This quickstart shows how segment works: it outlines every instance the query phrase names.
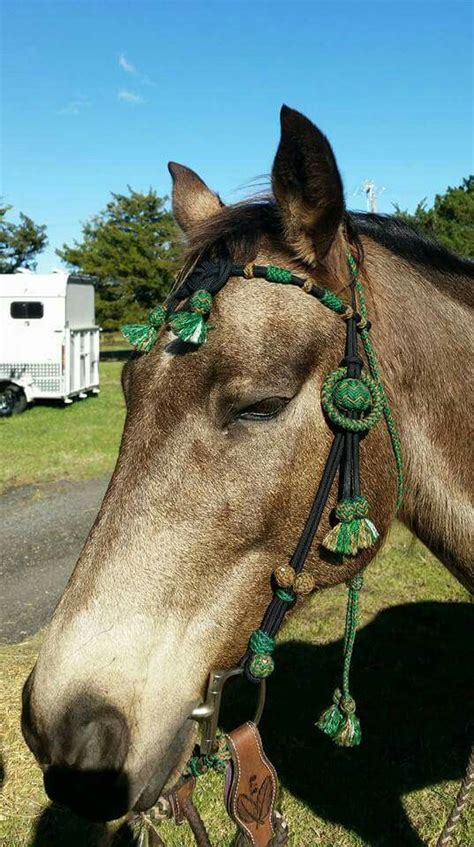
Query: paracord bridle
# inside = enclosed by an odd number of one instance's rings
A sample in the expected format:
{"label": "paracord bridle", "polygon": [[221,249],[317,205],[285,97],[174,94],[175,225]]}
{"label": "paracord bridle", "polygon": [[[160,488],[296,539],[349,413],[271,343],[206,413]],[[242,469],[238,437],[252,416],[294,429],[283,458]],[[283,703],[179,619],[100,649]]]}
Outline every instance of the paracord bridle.
{"label": "paracord bridle", "polygon": [[[212,671],[205,700],[189,717],[202,723],[201,742],[198,753],[189,762],[182,777],[193,778],[211,768],[224,770],[230,757],[227,744],[218,735],[218,724],[223,686],[229,677],[244,674],[251,683],[260,683],[260,697],[254,724],[258,724],[265,700],[265,679],[273,672],[275,639],[288,611],[299,595],[307,595],[316,588],[315,578],[304,567],[338,471],[340,496],[334,511],[335,520],[321,544],[337,556],[353,556],[377,543],[378,532],[368,517],[369,505],[361,490],[359,459],[360,438],[384,416],[391,440],[397,472],[397,510],[403,497],[403,469],[400,444],[395,424],[381,379],[372,342],[364,292],[356,261],[350,252],[347,257],[350,279],[351,305],[346,304],[334,291],[317,286],[312,278],[301,278],[288,270],[271,265],[236,265],[226,252],[217,258],[202,259],[163,304],[154,308],[145,324],[124,326],[122,332],[136,349],[145,353],[151,351],[163,326],[169,327],[181,341],[198,346],[206,341],[208,330],[206,320],[211,310],[213,297],[220,291],[231,277],[260,278],[269,282],[297,286],[344,320],[346,325],[345,353],[341,366],[326,377],[321,392],[321,403],[335,435],[308,518],[288,564],[278,565],[273,572],[273,595],[258,629],[251,634],[247,650],[236,669]],[[357,575],[348,581],[349,592],[344,641],[344,661],[341,688],[335,691],[332,705],[322,715],[317,725],[340,746],[353,746],[360,743],[361,733],[349,687],[349,671],[356,630],[359,592],[362,586],[362,575]],[[193,826],[194,807],[189,799],[190,821],[199,843],[200,824]],[[367,359],[368,371],[363,371],[364,363],[359,354],[359,337]],[[161,799],[159,804],[165,817],[169,810],[168,801]]]}

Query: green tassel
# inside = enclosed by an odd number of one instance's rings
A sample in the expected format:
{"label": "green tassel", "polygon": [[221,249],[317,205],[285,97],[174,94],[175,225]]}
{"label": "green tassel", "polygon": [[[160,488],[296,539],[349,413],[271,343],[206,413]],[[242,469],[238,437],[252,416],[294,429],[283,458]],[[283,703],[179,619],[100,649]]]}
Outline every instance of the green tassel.
{"label": "green tassel", "polygon": [[146,323],[142,324],[130,324],[122,327],[121,331],[124,336],[134,348],[143,352],[149,352],[157,341],[159,330],[165,321],[166,317],[166,309],[164,305],[159,304],[149,313]]}
{"label": "green tassel", "polygon": [[349,590],[344,637],[344,656],[342,680],[342,689],[336,689],[333,696],[333,703],[328,709],[324,711],[316,725],[321,730],[340,746],[351,747],[359,745],[361,741],[361,729],[359,720],[355,713],[356,709],[356,704],[350,693],[349,678],[352,655],[357,628],[359,593],[363,584],[363,579],[361,575],[356,575],[347,582]]}
{"label": "green tassel", "polygon": [[375,544],[379,536],[377,529],[368,518],[340,522],[333,527],[323,540],[322,544],[325,548],[339,554],[356,556],[360,550],[369,548]]}
{"label": "green tassel", "polygon": [[195,312],[180,311],[172,315],[169,321],[170,326],[175,335],[185,342],[197,345],[198,346],[202,344],[207,340],[208,328],[202,314]]}
{"label": "green tassel", "polygon": [[379,537],[378,531],[372,521],[367,518],[369,506],[365,497],[355,497],[357,498],[343,500],[337,505],[335,513],[339,521],[327,534],[321,544],[327,549],[342,555],[357,555],[360,550],[369,548],[375,544]]}
{"label": "green tassel", "polygon": [[145,324],[132,324],[126,325],[121,328],[121,331],[124,336],[134,348],[143,352],[150,352],[158,337],[158,332],[156,328],[147,323]]}
{"label": "green tassel", "polygon": [[344,720],[343,716],[337,704],[333,704],[324,711],[316,725],[318,728],[332,739],[336,736]]}
{"label": "green tassel", "polygon": [[361,731],[360,722],[355,713],[355,701],[350,697],[344,698],[340,689],[335,689],[332,706],[324,711],[316,725],[322,731],[329,737],[339,746],[349,747],[358,746],[361,741]]}
{"label": "green tassel", "polygon": [[189,311],[183,311],[172,314],[169,320],[169,324],[175,335],[185,342],[199,346],[206,341],[208,332],[211,327],[208,327],[204,319],[204,315],[208,315],[212,307],[212,296],[206,289],[199,289],[189,298],[188,305]]}
{"label": "green tassel", "polygon": [[373,522],[367,518],[365,518],[360,520],[358,534],[358,545],[359,549],[365,549],[369,548],[375,544],[379,537],[379,534]]}

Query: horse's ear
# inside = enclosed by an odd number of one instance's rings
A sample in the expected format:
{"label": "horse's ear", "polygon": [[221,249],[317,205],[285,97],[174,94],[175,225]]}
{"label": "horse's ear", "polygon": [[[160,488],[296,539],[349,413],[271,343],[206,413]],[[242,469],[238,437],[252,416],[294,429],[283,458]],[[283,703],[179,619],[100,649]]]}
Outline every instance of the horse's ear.
{"label": "horse's ear", "polygon": [[223,204],[218,195],[211,191],[199,176],[192,170],[182,165],[169,161],[168,166],[173,181],[172,198],[172,206],[174,215],[180,227],[186,232],[195,225],[219,211]]}
{"label": "horse's ear", "polygon": [[273,165],[272,176],[273,193],[281,210],[285,226],[287,239],[300,258],[309,264],[324,259],[329,252],[343,218],[344,209],[343,186],[334,155],[328,140],[311,121],[299,112],[283,106],[281,112],[281,139]]}

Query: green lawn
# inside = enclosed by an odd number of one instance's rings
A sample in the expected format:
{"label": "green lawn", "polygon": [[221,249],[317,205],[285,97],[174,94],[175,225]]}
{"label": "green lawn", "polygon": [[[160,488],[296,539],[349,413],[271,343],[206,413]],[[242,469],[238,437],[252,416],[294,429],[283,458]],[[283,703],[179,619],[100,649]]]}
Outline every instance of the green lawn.
{"label": "green lawn", "polygon": [[100,336],[100,342],[101,350],[107,351],[114,350],[130,350],[129,345],[120,331],[115,331],[102,332]]}
{"label": "green lawn", "polygon": [[[338,750],[313,726],[323,708],[329,705],[341,665],[345,594],[343,586],[314,596],[284,627],[275,656],[277,669],[269,684],[269,695],[262,730],[267,750],[278,770],[283,787],[281,803],[291,825],[291,847],[433,847],[454,798],[468,755],[469,695],[474,686],[473,609],[467,594],[434,557],[399,524],[395,524],[388,543],[368,571],[361,604],[361,625],[355,651],[352,686],[363,728],[363,745],[355,750]],[[36,406],[22,416],[1,422],[2,461],[0,482],[5,486],[63,478],[84,479],[112,469],[118,447],[124,411],[119,382],[121,362],[101,365],[101,395],[64,408]],[[0,844],[4,847],[106,847],[112,837],[105,827],[88,825],[64,810],[50,808],[43,791],[39,770],[22,740],[19,727],[20,689],[33,663],[42,634],[21,645],[0,645],[0,724],[3,728],[2,755],[6,775],[0,807]],[[215,847],[231,847],[232,830],[221,807],[222,780],[210,774],[202,779],[196,797]],[[230,729],[253,711],[246,694],[231,694],[223,726]],[[194,843],[187,829],[164,826],[161,833],[169,847],[190,847]],[[452,847],[466,847],[474,841],[474,820],[465,815]]]}
{"label": "green lawn", "polygon": [[0,420],[1,461],[0,466],[0,491],[11,486],[32,483],[41,483],[59,479],[84,479],[98,476],[113,469],[119,445],[124,416],[124,404],[119,380],[123,363],[113,361],[100,364],[100,396],[75,401],[71,406],[44,404],[33,405],[20,415]]}

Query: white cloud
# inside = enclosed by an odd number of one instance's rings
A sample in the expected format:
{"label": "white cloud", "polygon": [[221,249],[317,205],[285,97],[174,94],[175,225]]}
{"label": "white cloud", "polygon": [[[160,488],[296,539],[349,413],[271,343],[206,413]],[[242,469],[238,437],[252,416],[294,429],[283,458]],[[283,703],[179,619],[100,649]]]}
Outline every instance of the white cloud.
{"label": "white cloud", "polygon": [[155,87],[156,83],[147,75],[145,74],[140,76],[140,81],[143,85],[148,86]]}
{"label": "white cloud", "polygon": [[124,53],[120,53],[118,60],[118,65],[128,74],[135,76],[137,82],[145,86],[155,86],[155,84],[151,78],[146,74],[140,73],[135,65],[127,59]]}
{"label": "white cloud", "polygon": [[61,109],[57,110],[57,114],[62,115],[72,115],[76,116],[80,114],[84,109],[90,105],[90,101],[87,97],[79,96],[73,99]]}
{"label": "white cloud", "polygon": [[128,74],[136,74],[136,67],[132,63],[128,61],[123,53],[119,57],[118,62],[119,66]]}
{"label": "white cloud", "polygon": [[118,92],[118,99],[124,102],[135,105],[143,104],[145,101],[142,95],[123,89]]}

